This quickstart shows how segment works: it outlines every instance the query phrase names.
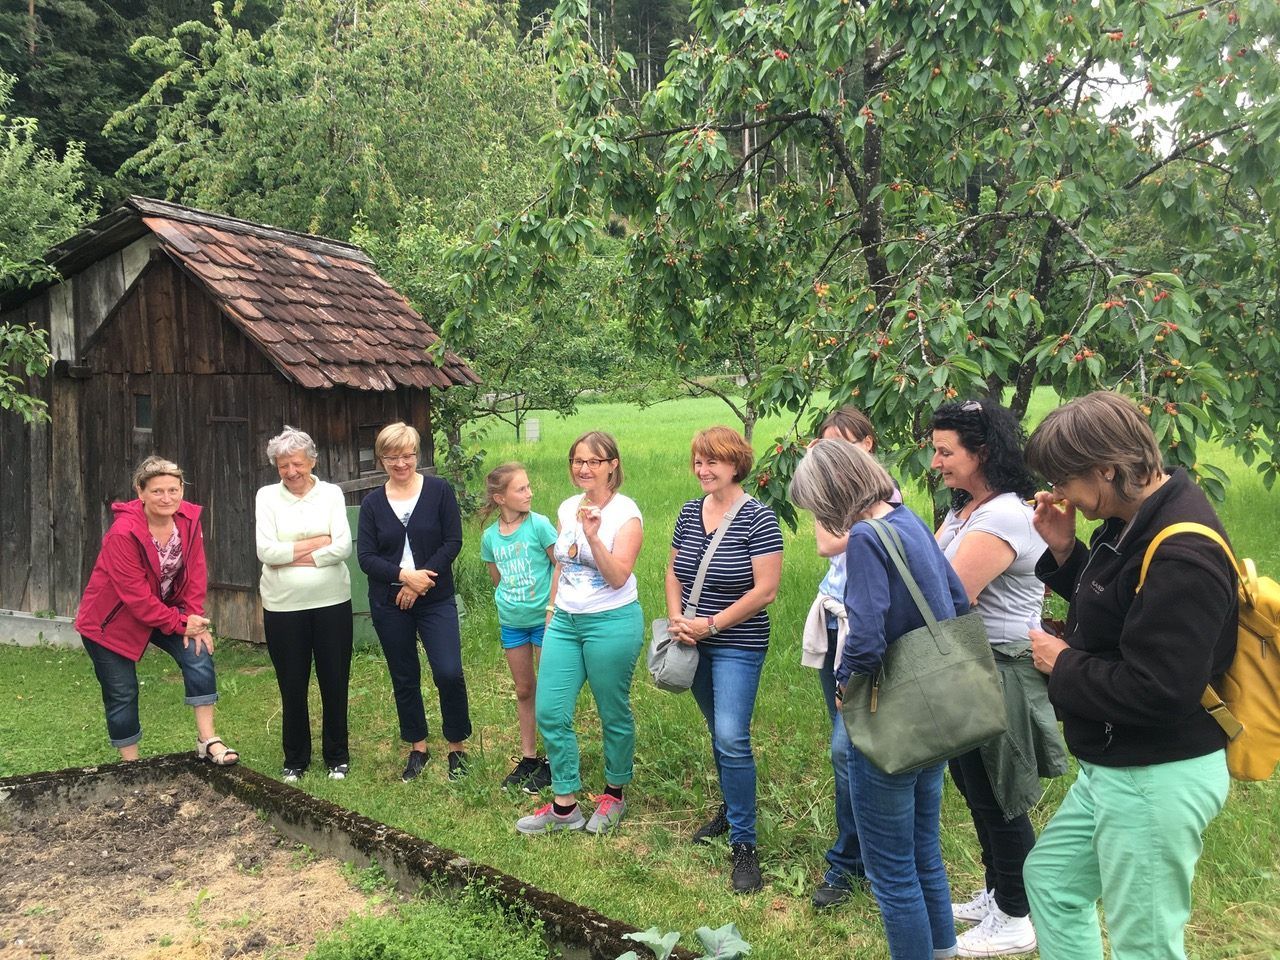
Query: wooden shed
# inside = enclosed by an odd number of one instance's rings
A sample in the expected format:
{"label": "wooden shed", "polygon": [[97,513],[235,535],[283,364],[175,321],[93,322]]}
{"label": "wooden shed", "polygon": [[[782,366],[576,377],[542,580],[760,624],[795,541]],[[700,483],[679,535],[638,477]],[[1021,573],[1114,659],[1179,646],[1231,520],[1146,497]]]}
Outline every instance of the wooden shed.
{"label": "wooden shed", "polygon": [[352,245],[140,197],[133,197],[48,254],[62,282],[0,296],[0,323],[33,324],[49,332],[55,371],[29,388],[49,404],[50,422],[32,427],[0,411],[0,608],[73,615],[108,521],[110,501],[132,497],[129,480],[134,464],[154,451],[177,461],[188,474],[188,498],[204,506],[212,615],[221,635],[261,639],[253,524],[254,491],[278,477],[265,458],[265,443],[287,423],[309,432],[320,447],[316,475],[344,487],[350,504],[383,479],[371,452],[378,428],[402,419],[423,433],[423,467],[431,468],[431,390],[479,381],[462,359],[446,350],[436,360],[427,353],[440,339],[424,319],[378,275],[366,253]]}

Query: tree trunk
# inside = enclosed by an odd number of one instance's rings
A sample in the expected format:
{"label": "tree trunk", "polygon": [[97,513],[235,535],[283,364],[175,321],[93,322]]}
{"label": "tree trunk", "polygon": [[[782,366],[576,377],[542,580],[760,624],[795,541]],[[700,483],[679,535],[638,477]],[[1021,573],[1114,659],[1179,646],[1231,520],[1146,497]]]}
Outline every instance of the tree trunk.
{"label": "tree trunk", "polygon": [[747,442],[750,444],[753,438],[754,428],[759,418],[759,410],[756,404],[748,400],[744,407],[744,413],[741,418],[743,429],[743,435]]}

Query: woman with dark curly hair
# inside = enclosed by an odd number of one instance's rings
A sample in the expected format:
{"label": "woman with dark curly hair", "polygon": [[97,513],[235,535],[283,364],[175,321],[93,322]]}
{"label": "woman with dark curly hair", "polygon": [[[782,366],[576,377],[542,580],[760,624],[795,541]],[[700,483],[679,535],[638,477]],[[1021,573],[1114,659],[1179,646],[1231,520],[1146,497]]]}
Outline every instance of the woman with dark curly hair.
{"label": "woman with dark curly hair", "polygon": [[1027,812],[1042,796],[1040,777],[1066,773],[1066,754],[1047,695],[1047,684],[1031,661],[1028,621],[1039,625],[1045,589],[1035,574],[1035,566],[1046,546],[1032,524],[1033,509],[1025,503],[1037,486],[1023,459],[1024,434],[1013,413],[991,400],[972,400],[939,407],[930,424],[935,453],[931,464],[951,492],[952,506],[935,536],[985,624],[1000,673],[1010,724],[1006,734],[950,761],[951,775],[969,807],[980,844],[985,874],[984,887],[967,903],[953,905],[954,918],[977,925],[957,938],[958,955],[987,957],[1029,952],[1037,946],[1022,876],[1022,866],[1036,839]]}

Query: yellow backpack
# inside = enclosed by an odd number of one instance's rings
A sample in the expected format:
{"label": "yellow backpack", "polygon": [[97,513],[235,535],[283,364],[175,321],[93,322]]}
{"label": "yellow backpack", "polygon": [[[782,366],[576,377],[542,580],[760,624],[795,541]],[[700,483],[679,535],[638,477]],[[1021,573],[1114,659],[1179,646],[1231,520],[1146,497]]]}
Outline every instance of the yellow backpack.
{"label": "yellow backpack", "polygon": [[1259,577],[1252,559],[1237,561],[1229,546],[1215,530],[1199,523],[1172,523],[1157,534],[1144,555],[1138,587],[1139,591],[1146,578],[1148,567],[1158,546],[1168,537],[1184,533],[1204,535],[1223,548],[1239,576],[1238,650],[1218,689],[1207,685],[1200,704],[1212,715],[1228,736],[1227,763],[1232,778],[1245,781],[1268,781],[1280,759],[1280,584],[1268,577]]}

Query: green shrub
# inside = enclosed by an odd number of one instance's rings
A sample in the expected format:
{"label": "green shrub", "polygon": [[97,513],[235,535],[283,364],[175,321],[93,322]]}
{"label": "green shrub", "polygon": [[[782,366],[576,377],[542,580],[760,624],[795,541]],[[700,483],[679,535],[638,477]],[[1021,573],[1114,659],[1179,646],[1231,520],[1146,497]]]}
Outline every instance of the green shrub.
{"label": "green shrub", "polygon": [[494,960],[555,960],[556,954],[552,953],[542,937],[540,922],[527,922],[506,912],[479,893],[469,892],[459,899],[431,898],[401,905],[395,912],[382,916],[354,916],[335,932],[318,943],[308,955],[308,960]]}

